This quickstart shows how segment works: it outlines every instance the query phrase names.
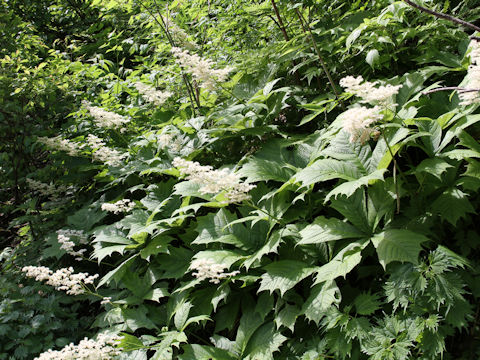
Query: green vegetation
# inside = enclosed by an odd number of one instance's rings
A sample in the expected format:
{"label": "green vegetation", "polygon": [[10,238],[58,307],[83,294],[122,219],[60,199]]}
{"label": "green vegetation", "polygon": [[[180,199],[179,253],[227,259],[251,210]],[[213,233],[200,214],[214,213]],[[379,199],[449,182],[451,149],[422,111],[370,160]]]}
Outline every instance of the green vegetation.
{"label": "green vegetation", "polygon": [[[480,357],[480,226],[478,222],[480,177],[480,32],[475,32],[480,14],[480,0],[413,1],[436,14],[413,7],[410,1],[278,0],[255,1],[237,0],[0,0],[0,255],[0,359],[133,359],[137,360],[330,359],[475,359]],[[440,13],[451,15],[469,23],[441,19]]]}

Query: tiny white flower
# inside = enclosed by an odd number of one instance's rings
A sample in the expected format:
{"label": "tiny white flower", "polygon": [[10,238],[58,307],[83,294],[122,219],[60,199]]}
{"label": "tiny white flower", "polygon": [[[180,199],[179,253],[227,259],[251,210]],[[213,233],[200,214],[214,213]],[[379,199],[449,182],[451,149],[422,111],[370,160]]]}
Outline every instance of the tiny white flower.
{"label": "tiny white flower", "polygon": [[174,94],[172,92],[166,91],[163,92],[156,89],[148,85],[144,84],[140,82],[138,82],[134,84],[136,88],[143,97],[148,101],[156,105],[156,106],[160,106]]}
{"label": "tiny white flower", "polygon": [[201,280],[209,279],[210,283],[218,284],[222,278],[223,279],[237,275],[240,271],[235,271],[228,273],[223,272],[228,267],[225,265],[216,263],[210,259],[196,259],[191,262],[190,269],[197,272],[193,272],[192,275],[198,279]]}
{"label": "tiny white flower", "polygon": [[57,351],[51,349],[41,354],[33,360],[72,360],[76,359],[81,360],[103,360],[112,359],[121,354],[121,348],[117,347],[118,342],[123,338],[116,335],[98,334],[96,340],[85,338],[76,345],[72,343]]}
{"label": "tiny white flower", "polygon": [[173,165],[179,169],[182,175],[187,175],[187,179],[193,182],[201,185],[199,191],[203,194],[215,194],[223,192],[227,202],[230,203],[240,202],[250,198],[248,192],[256,187],[254,185],[241,182],[240,176],[226,169],[220,170],[215,170],[210,166],[203,166],[196,162],[189,161],[176,157],[173,161]]}
{"label": "tiny white flower", "polygon": [[402,86],[400,85],[395,86],[388,84],[384,86],[378,86],[377,82],[365,82],[362,76],[355,77],[351,76],[348,76],[340,80],[340,85],[344,88],[346,92],[353,94],[363,99],[359,102],[368,103],[373,105],[390,106],[395,106],[397,105],[392,103],[393,96],[396,95]]}
{"label": "tiny white flower", "polygon": [[382,115],[379,113],[381,109],[377,106],[373,108],[359,107],[352,108],[340,115],[343,120],[342,127],[343,125],[343,130],[350,134],[350,142],[354,142],[358,141],[363,144],[367,140],[374,129],[370,128],[370,125],[382,119]]}
{"label": "tiny white flower", "polygon": [[56,290],[63,291],[70,295],[80,295],[85,292],[84,285],[89,284],[93,284],[95,279],[100,276],[97,274],[91,276],[87,273],[79,273],[75,274],[72,267],[60,269],[54,272],[47,267],[26,266],[22,268],[22,272],[25,272],[25,276],[35,278],[36,281],[46,281],[47,285],[53,286]]}
{"label": "tiny white flower", "polygon": [[83,106],[88,110],[90,114],[94,119],[97,126],[107,128],[115,128],[124,126],[125,124],[129,122],[126,118],[116,113],[107,111],[99,107],[93,106],[87,102],[83,102]]}
{"label": "tiny white flower", "polygon": [[191,74],[195,80],[202,83],[206,88],[210,90],[214,89],[216,82],[222,82],[226,80],[228,73],[232,71],[232,67],[227,67],[223,69],[214,69],[213,67],[214,63],[208,59],[204,59],[195,54],[190,54],[187,50],[183,50],[177,47],[173,47],[171,51],[176,58],[176,62],[186,71]]}
{"label": "tiny white flower", "polygon": [[105,211],[112,212],[115,214],[117,214],[131,211],[135,206],[135,203],[127,199],[123,199],[113,203],[106,203],[102,204],[101,209]]}

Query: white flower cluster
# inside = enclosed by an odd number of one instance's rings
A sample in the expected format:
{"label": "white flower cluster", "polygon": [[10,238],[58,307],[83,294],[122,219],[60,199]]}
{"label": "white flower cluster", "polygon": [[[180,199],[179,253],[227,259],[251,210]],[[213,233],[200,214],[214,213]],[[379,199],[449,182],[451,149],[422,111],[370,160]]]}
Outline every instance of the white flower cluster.
{"label": "white flower cluster", "polygon": [[362,76],[355,77],[351,76],[348,76],[340,80],[340,86],[344,87],[346,92],[351,93],[363,99],[360,102],[369,103],[373,105],[388,106],[396,106],[392,100],[394,95],[396,95],[402,86],[400,85],[394,86],[389,84],[384,86],[377,86],[379,82],[372,82],[364,81]]}
{"label": "white flower cluster", "polygon": [[91,276],[87,273],[79,273],[75,274],[72,267],[60,269],[54,272],[47,267],[27,266],[22,268],[22,272],[25,272],[27,277],[35,278],[36,281],[46,281],[46,284],[52,286],[57,290],[64,291],[70,295],[79,295],[84,293],[84,285],[89,284],[93,284],[95,279],[100,275],[96,274]]}
{"label": "white flower cluster", "polygon": [[72,343],[57,351],[51,349],[41,354],[33,360],[103,360],[112,359],[121,354],[121,348],[116,347],[118,341],[122,338],[115,335],[99,334],[96,340],[86,338],[82,340],[76,346]]}
{"label": "white flower cluster", "polygon": [[195,54],[190,54],[187,50],[183,50],[177,47],[172,47],[171,51],[176,58],[176,62],[189,73],[190,73],[195,80],[204,84],[205,88],[210,90],[214,89],[216,82],[222,82],[226,80],[228,74],[232,69],[230,66],[223,69],[213,69],[214,63],[208,59],[203,59],[199,56]]}
{"label": "white flower cluster", "polygon": [[172,21],[170,17],[168,17],[162,16],[163,21],[167,29],[166,29],[171,35],[176,43],[182,45],[182,46],[190,49],[194,49],[198,47],[198,45],[188,39],[188,34],[181,28]]}
{"label": "white flower cluster", "polygon": [[135,203],[127,199],[123,199],[113,203],[106,203],[102,204],[101,209],[105,211],[112,212],[115,214],[117,214],[131,211],[135,206]]}
{"label": "white flower cluster", "polygon": [[167,91],[163,92],[155,89],[154,87],[144,84],[140,82],[136,82],[135,87],[144,98],[148,101],[156,105],[156,106],[160,106],[169,98],[173,95],[171,92]]}
{"label": "white flower cluster", "polygon": [[369,138],[374,129],[368,127],[375,122],[381,120],[383,116],[379,112],[381,109],[377,106],[373,108],[359,107],[352,108],[343,113],[341,116],[343,119],[343,130],[350,134],[350,142],[354,142],[358,141],[362,144],[366,142]]}
{"label": "white flower cluster", "polygon": [[158,137],[158,141],[159,141],[162,148],[166,148],[167,147],[173,151],[173,152],[177,152],[181,150],[182,146],[182,140],[181,138],[169,133],[163,133]]}
{"label": "white flower cluster", "polygon": [[241,202],[250,198],[248,192],[256,186],[246,183],[242,183],[239,176],[227,169],[219,170],[215,170],[210,166],[203,166],[196,162],[189,161],[176,157],[173,161],[173,165],[179,169],[182,175],[187,175],[187,179],[202,186],[199,190],[202,194],[214,194],[222,192],[225,192],[226,202],[231,203]]}
{"label": "white flower cluster", "polygon": [[107,111],[99,107],[93,106],[87,102],[83,102],[83,106],[88,110],[91,116],[95,118],[95,122],[99,127],[112,128],[121,127],[129,121],[126,118],[116,113]]}
{"label": "white flower cluster", "polygon": [[27,178],[26,181],[29,188],[39,193],[43,196],[48,197],[55,201],[57,201],[61,199],[63,195],[69,188],[63,185],[57,186],[53,183],[47,184],[33,179]]}
{"label": "white flower cluster", "polygon": [[[470,54],[471,62],[467,74],[467,83],[469,89],[480,89],[480,43],[474,40],[470,43],[471,50]],[[463,92],[459,91],[460,104],[465,106],[477,103],[480,103],[480,91],[469,91]]]}
{"label": "white flower cluster", "polygon": [[129,155],[126,153],[122,153],[118,151],[105,146],[105,142],[101,139],[95,135],[89,134],[87,137],[87,141],[90,146],[95,150],[92,154],[92,160],[102,162],[108,165],[113,166],[118,166],[122,165],[122,160]]}
{"label": "white flower cluster", "polygon": [[227,266],[220,264],[215,263],[212,259],[196,259],[191,262],[190,269],[197,271],[191,274],[200,280],[210,279],[210,283],[218,284],[222,278],[223,279],[237,275],[240,271],[234,271],[229,273],[225,273],[224,270]]}
{"label": "white flower cluster", "polygon": [[61,151],[64,151],[71,156],[78,156],[81,154],[81,150],[83,146],[71,141],[64,139],[60,136],[51,138],[45,137],[37,137],[37,141],[45,145],[49,148]]}
{"label": "white flower cluster", "polygon": [[65,252],[72,256],[74,256],[76,261],[81,261],[84,253],[88,250],[85,249],[77,250],[73,250],[76,245],[75,242],[70,239],[73,237],[79,239],[79,242],[85,244],[87,240],[85,235],[83,231],[77,230],[57,230],[57,240],[61,245],[60,249],[65,250]]}

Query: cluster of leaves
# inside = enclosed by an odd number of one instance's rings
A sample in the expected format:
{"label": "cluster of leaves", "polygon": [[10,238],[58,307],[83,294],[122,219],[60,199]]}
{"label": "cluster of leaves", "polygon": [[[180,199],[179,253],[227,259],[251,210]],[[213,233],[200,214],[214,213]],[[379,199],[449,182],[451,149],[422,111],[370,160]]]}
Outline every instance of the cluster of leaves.
{"label": "cluster of leaves", "polygon": [[[422,93],[441,84],[458,85],[468,69],[468,35],[454,24],[420,13],[401,1],[174,1],[69,1],[47,2],[1,1],[2,19],[11,19],[9,30],[25,48],[23,52],[4,45],[2,54],[0,126],[5,137],[0,145],[1,173],[10,191],[2,197],[2,231],[20,232],[3,252],[0,312],[1,357],[15,359],[31,358],[49,347],[59,348],[86,333],[92,338],[99,331],[122,333],[123,358],[148,359],[439,359],[469,359],[480,355],[478,315],[480,230],[476,217],[480,203],[479,120],[477,106],[460,106],[458,96],[447,92]],[[336,85],[344,75],[360,75],[401,87],[394,109],[384,109],[378,136],[362,144],[350,141],[339,115],[357,102]],[[229,81],[206,90],[176,64],[170,52],[171,38],[162,23],[169,17],[197,45],[190,51],[216,61],[216,66],[235,65]],[[223,194],[205,194],[198,183],[184,179],[172,163],[175,156],[234,171],[254,186],[250,200],[228,204]],[[19,272],[22,265],[48,265],[53,268],[75,266],[75,270],[101,274],[99,282],[85,294],[73,298],[28,281]],[[130,119],[123,131],[98,127],[80,103],[83,99]],[[89,239],[87,257],[78,262],[59,246],[57,229],[82,231]],[[129,155],[119,167],[91,160],[97,150],[87,145],[88,134],[98,136],[110,147]],[[201,259],[222,265],[232,275],[214,283],[194,277],[191,263]],[[153,106],[134,86],[140,81],[174,93],[162,106]],[[36,138],[60,135],[80,150],[75,155],[42,146]],[[65,188],[60,200],[28,189],[26,177]],[[445,0],[435,9],[468,16],[475,1],[452,4]],[[130,213],[106,213],[101,204],[126,199],[136,204]],[[68,24],[61,42],[55,37],[62,24]],[[88,15],[81,24],[73,13],[80,11]],[[41,18],[30,7],[44,9]],[[76,313],[65,313],[65,305]]]}

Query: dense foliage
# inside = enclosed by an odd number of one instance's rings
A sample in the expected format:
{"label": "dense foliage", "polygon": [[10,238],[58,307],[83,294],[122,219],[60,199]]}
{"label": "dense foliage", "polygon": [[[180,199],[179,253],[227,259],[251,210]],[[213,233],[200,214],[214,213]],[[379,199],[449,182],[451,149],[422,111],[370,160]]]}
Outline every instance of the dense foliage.
{"label": "dense foliage", "polygon": [[[0,0],[0,8],[0,228],[0,359],[179,359],[183,360],[276,359],[472,359],[480,357],[480,230],[477,216],[480,206],[480,112],[480,44],[470,29],[415,9],[403,1],[385,0],[354,1],[140,0]],[[480,15],[479,0],[423,0],[415,3],[474,23]]]}

